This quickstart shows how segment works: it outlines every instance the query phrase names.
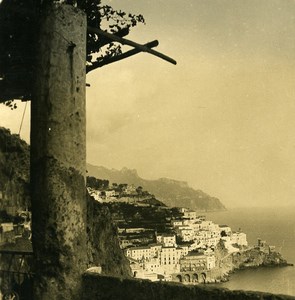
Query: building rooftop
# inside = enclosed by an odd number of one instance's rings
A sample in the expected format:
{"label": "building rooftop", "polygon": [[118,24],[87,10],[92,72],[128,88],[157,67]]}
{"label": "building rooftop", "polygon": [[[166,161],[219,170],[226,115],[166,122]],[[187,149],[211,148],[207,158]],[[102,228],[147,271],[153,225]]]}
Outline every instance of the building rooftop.
{"label": "building rooftop", "polygon": [[137,250],[150,249],[150,246],[139,246],[137,247],[133,247],[127,248],[125,249],[132,250]]}
{"label": "building rooftop", "polygon": [[158,246],[162,246],[162,244],[160,243],[153,243],[148,245],[151,247]]}

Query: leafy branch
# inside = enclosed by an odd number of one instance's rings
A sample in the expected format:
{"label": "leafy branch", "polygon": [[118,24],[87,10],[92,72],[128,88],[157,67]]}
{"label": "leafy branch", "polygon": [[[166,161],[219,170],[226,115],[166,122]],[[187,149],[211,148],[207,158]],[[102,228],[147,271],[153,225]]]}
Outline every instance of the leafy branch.
{"label": "leafy branch", "polygon": [[[33,80],[33,71],[32,66],[34,58],[34,51],[38,36],[35,41],[31,32],[35,32],[36,25],[38,20],[42,20],[42,11],[46,11],[49,5],[56,4],[68,4],[77,7],[86,13],[87,17],[87,26],[100,29],[114,35],[121,37],[128,35],[131,28],[136,26],[140,23],[146,24],[144,18],[141,14],[137,15],[114,9],[109,5],[103,5],[100,0],[33,0],[29,1],[25,0],[19,0],[19,5],[7,15],[3,13],[1,17],[9,21],[8,31],[3,30],[0,39],[6,47],[0,50],[1,54],[4,58],[0,65],[0,80],[1,86],[7,87],[9,91],[11,86],[25,90],[26,95],[12,95],[7,97],[18,97],[25,99],[29,99],[31,95],[31,83]],[[104,61],[109,61],[122,54],[121,44],[94,32],[88,32],[86,49],[87,53],[85,60],[85,66],[94,68],[95,64],[100,63],[104,65]],[[20,87],[18,83],[6,76],[7,71],[11,69],[11,61],[16,57],[26,58],[30,56],[32,60],[28,66],[23,70],[32,70],[31,75],[27,73],[19,78],[27,78],[28,80],[24,81]],[[22,41],[23,45],[22,49],[27,49],[27,53],[19,50],[15,56],[12,51],[13,43],[20,41],[20,36],[23,36]],[[17,108],[15,103],[12,99],[3,103],[12,109]],[[10,3],[9,0],[4,0],[0,5],[3,7]],[[21,26],[22,30],[14,32],[12,28],[17,28]],[[30,36],[30,43],[25,39]],[[26,26],[20,25],[23,21]],[[35,15],[30,12],[37,12]],[[9,39],[6,44],[5,39]],[[23,8],[20,11],[19,7]],[[15,23],[17,19],[17,26]]]}

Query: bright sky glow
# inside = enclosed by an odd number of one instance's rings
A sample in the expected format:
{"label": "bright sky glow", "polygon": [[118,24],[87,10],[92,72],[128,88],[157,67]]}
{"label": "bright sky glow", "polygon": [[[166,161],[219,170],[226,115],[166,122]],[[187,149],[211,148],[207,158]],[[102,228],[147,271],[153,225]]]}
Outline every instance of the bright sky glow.
{"label": "bright sky glow", "polygon": [[[295,2],[287,0],[193,0],[181,1],[177,0],[125,1],[114,0],[110,3],[116,8],[145,15],[147,25],[136,28],[128,38],[143,44],[158,38],[160,44],[157,49],[177,60],[178,65],[174,66],[145,53],[90,73],[86,81],[92,85],[87,90],[87,147],[88,161],[93,164],[119,169],[125,166],[137,169],[140,176],[151,179],[165,177],[188,181],[191,186],[202,189],[212,195],[220,198],[226,206],[251,205],[294,205],[295,183],[295,82]],[[0,125],[8,127],[17,133],[23,110],[13,112],[1,106],[0,115]],[[29,138],[29,119],[27,114],[22,136]]]}

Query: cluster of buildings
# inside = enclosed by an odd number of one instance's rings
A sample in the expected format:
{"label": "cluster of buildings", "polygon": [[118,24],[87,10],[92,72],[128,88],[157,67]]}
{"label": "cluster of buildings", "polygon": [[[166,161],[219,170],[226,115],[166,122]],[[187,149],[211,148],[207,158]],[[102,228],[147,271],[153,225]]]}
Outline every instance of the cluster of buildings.
{"label": "cluster of buildings", "polygon": [[112,186],[112,187],[105,189],[101,189],[101,190],[90,187],[87,187],[88,192],[90,196],[91,196],[97,201],[102,203],[105,202],[105,203],[112,202],[120,202],[132,204],[138,204],[137,201],[140,197],[151,196],[150,194],[145,191],[144,190],[143,192],[141,187],[137,187],[137,189],[134,185],[122,184],[121,183],[120,188]]}
{"label": "cluster of buildings", "polygon": [[230,254],[231,253],[239,251],[247,246],[246,234],[239,232],[233,232],[229,226],[216,224],[211,221],[207,221],[204,216],[198,216],[197,212],[188,209],[180,208],[181,217],[170,221],[170,226],[172,230],[168,233],[159,234],[155,231],[155,242],[147,245],[139,246],[134,246],[130,243],[126,242],[120,246],[124,248],[125,254],[129,261],[134,277],[148,279],[154,281],[161,280],[172,281],[179,276],[185,276],[191,272],[196,274],[199,273],[205,274],[209,271],[217,268],[217,264],[214,249],[221,239]]}
{"label": "cluster of buildings", "polygon": [[30,239],[31,237],[31,223],[30,221],[31,217],[31,213],[27,211],[20,211],[22,212],[18,212],[18,216],[22,218],[23,221],[19,223],[15,224],[12,222],[6,222],[0,223],[0,246],[7,244],[14,244],[17,238],[23,238]]}
{"label": "cluster of buildings", "polygon": [[240,231],[233,232],[229,226],[225,225],[219,225],[212,222],[213,221],[206,220],[205,216],[198,216],[197,212],[183,208],[181,208],[182,217],[178,219],[171,221],[171,224],[177,236],[178,236],[184,241],[189,242],[193,242],[191,248],[197,249],[200,248],[215,248],[221,238],[224,241],[225,245],[229,252],[239,251],[239,247],[248,246],[246,234]]}
{"label": "cluster of buildings", "polygon": [[117,196],[118,198],[118,192],[116,192],[113,190],[102,191],[89,187],[87,187],[87,188],[89,195],[93,197],[96,201],[101,202],[108,202],[113,201]]}
{"label": "cluster of buildings", "polygon": [[160,235],[157,235],[157,243],[147,245],[147,246],[125,248],[125,255],[130,260],[130,264],[134,277],[148,279],[155,281],[162,279],[162,280],[171,281],[173,280],[173,274],[180,274],[181,272],[198,271],[204,271],[209,270],[215,267],[215,261],[214,252],[210,249],[200,252],[189,250],[189,245],[185,244],[181,245],[176,245],[176,236],[172,234],[164,234]]}
{"label": "cluster of buildings", "polygon": [[258,242],[256,248],[259,249],[260,252],[266,253],[268,254],[276,251],[275,246],[271,245],[270,245],[264,240],[260,240],[262,239],[258,238]]}

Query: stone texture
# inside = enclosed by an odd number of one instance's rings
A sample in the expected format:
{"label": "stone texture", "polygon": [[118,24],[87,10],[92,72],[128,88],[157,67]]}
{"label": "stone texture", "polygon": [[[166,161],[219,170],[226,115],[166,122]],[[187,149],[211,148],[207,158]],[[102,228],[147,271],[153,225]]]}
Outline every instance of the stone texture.
{"label": "stone texture", "polygon": [[39,53],[36,75],[34,95],[32,103],[31,150],[31,174],[33,226],[33,246],[36,264],[35,289],[35,299],[80,299],[79,290],[81,282],[81,274],[87,267],[86,242],[86,217],[87,211],[85,187],[86,157],[85,77],[86,37],[86,15],[73,7],[62,4],[49,9],[44,17],[40,30]]}
{"label": "stone texture", "polygon": [[[87,254],[87,268],[97,266],[101,266],[103,274],[128,277],[131,273],[128,261],[119,246],[119,241],[117,233],[117,228],[114,224],[109,211],[107,207],[99,203],[88,195],[87,200],[87,250],[84,251],[83,245],[77,250],[77,254]],[[29,150],[29,146],[16,135],[11,135],[10,131],[4,128],[0,128],[0,181],[2,183],[2,194],[6,197],[11,194],[14,198],[8,198],[9,202],[9,206],[14,205],[16,209],[20,209],[26,206],[31,207],[31,200],[27,186],[29,186],[29,160],[30,155]],[[68,174],[72,169],[64,169],[59,172],[59,176],[62,176],[67,191],[67,185],[82,188],[76,191],[77,197],[84,199],[86,191],[83,181],[78,182],[81,178],[78,172],[76,177],[77,181]],[[46,189],[41,181],[44,176],[45,170],[49,168],[44,161],[39,161],[35,182],[39,184],[41,196],[43,195],[42,189]],[[35,206],[37,212],[44,213],[43,211],[53,206],[52,202],[48,202],[48,208],[45,209],[46,200],[42,198]],[[13,249],[16,250],[31,250],[31,244],[25,245],[17,243]],[[57,257],[56,261],[58,261],[58,248],[51,246],[50,252],[53,257]],[[24,206],[19,206],[17,199],[25,199],[26,201]],[[51,239],[48,240],[42,236],[39,243],[50,243]],[[42,226],[46,226],[48,222],[41,216]],[[10,257],[7,257],[7,261],[0,259],[1,263],[9,264]],[[47,158],[47,164],[54,164],[54,161]],[[50,266],[44,263],[44,267],[49,270]],[[61,209],[67,208],[63,204],[59,205]],[[14,183],[15,179],[18,184],[10,184],[11,179]],[[59,216],[66,218],[63,213]],[[83,271],[83,264],[80,271]],[[81,280],[80,276],[77,281]],[[7,204],[5,200],[3,204]],[[57,201],[54,205],[58,205]],[[85,259],[82,255],[81,259]],[[65,228],[68,225],[64,224]],[[70,257],[69,262],[72,262]],[[41,206],[39,210],[38,205]]]}
{"label": "stone texture", "polygon": [[11,135],[10,131],[0,126],[0,210],[4,210],[13,215],[15,214],[17,210],[24,210],[28,207],[30,207],[29,198],[29,147],[25,141],[20,140],[19,135]]}
{"label": "stone texture", "polygon": [[87,245],[88,267],[101,266],[103,275],[104,274],[115,276],[122,276],[127,277],[131,276],[131,272],[129,263],[119,245],[119,240],[117,232],[117,228],[112,221],[111,215],[107,207],[99,203],[88,195],[87,200],[87,235],[88,241]]}

